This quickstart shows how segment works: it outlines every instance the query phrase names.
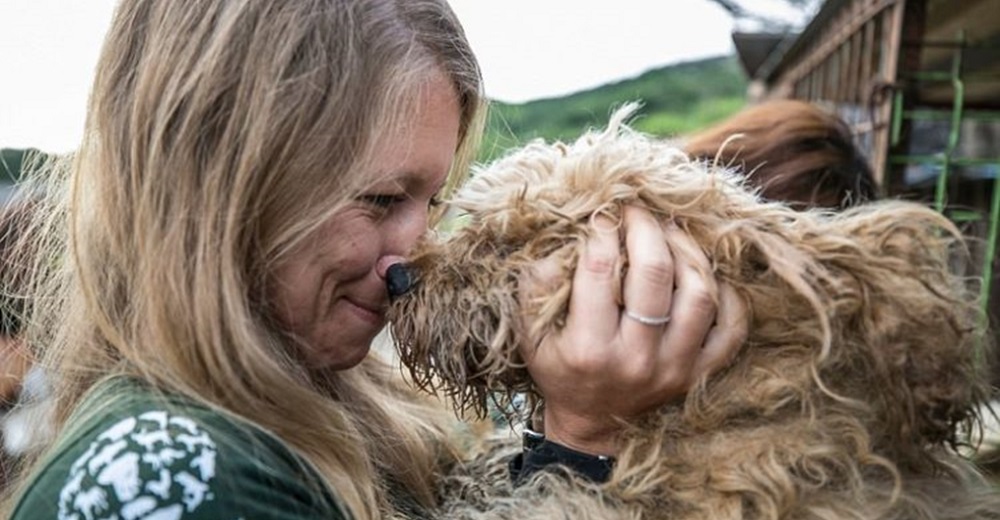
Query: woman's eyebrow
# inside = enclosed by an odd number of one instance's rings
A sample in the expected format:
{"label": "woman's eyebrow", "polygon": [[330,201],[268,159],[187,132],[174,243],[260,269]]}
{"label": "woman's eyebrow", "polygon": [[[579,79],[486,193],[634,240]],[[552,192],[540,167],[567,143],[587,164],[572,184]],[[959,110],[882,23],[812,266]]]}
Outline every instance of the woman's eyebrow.
{"label": "woman's eyebrow", "polygon": [[397,175],[390,180],[406,193],[411,193],[426,190],[436,194],[441,192],[448,183],[448,178],[447,174],[438,182],[436,174],[433,181],[429,180],[430,174],[407,170]]}

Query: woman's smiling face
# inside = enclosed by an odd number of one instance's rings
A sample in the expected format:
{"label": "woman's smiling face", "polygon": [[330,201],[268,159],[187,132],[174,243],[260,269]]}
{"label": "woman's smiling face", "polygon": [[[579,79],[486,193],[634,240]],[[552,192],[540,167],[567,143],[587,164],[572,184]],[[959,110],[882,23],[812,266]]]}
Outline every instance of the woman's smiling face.
{"label": "woman's smiling face", "polygon": [[273,274],[271,297],[278,318],[306,349],[305,357],[310,366],[344,369],[354,366],[366,356],[374,338],[385,325],[384,310],[388,302],[385,280],[385,268],[403,258],[427,229],[429,209],[446,180],[458,144],[460,111],[455,91],[443,73],[436,73],[421,90],[419,103],[414,117],[396,138],[386,143],[371,172],[372,184],[362,195],[328,220],[310,237],[297,246],[287,261],[278,266]]}

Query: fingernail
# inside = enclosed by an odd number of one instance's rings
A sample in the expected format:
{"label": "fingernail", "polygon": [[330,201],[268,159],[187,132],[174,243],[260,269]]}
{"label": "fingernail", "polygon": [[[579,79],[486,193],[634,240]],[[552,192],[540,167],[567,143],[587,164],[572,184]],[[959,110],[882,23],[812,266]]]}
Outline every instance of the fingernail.
{"label": "fingernail", "polygon": [[387,268],[385,277],[387,289],[390,298],[393,299],[405,294],[413,287],[415,280],[412,270],[407,264],[401,263],[396,263]]}

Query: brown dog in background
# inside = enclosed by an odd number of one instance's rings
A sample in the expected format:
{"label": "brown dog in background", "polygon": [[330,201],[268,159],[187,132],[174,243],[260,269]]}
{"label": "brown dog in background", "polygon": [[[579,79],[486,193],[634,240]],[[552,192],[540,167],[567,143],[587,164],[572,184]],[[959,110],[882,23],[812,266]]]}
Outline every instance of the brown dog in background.
{"label": "brown dog in background", "polygon": [[[976,433],[979,406],[988,399],[981,322],[973,291],[949,267],[952,257],[964,251],[960,233],[945,217],[919,204],[896,201],[877,202],[837,213],[817,211],[797,212],[782,204],[764,202],[733,172],[690,159],[681,151],[629,129],[625,122],[636,107],[619,109],[604,132],[589,132],[572,144],[532,143],[478,172],[455,196],[452,206],[467,213],[457,232],[422,244],[412,260],[417,286],[394,302],[389,316],[402,359],[418,384],[446,393],[460,408],[485,412],[488,401],[535,391],[516,347],[559,328],[565,318],[574,265],[595,213],[620,219],[624,205],[637,205],[680,227],[697,241],[713,264],[714,276],[736,288],[751,310],[750,336],[732,365],[698,384],[683,400],[633,422],[624,434],[612,479],[597,490],[597,506],[580,508],[570,487],[586,485],[574,479],[556,479],[538,488],[552,508],[575,507],[572,518],[757,519],[1000,519],[1000,492],[985,481],[958,449]],[[563,257],[564,284],[543,299],[519,298],[518,282],[535,261],[553,254]],[[508,500],[512,489],[497,485],[497,500]],[[536,488],[524,487],[517,492],[526,497]]]}

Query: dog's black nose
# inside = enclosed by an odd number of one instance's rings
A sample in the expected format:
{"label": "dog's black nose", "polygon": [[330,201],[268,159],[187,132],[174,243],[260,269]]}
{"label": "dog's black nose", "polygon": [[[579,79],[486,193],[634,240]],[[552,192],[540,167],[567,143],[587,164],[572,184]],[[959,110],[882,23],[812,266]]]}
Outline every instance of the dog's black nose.
{"label": "dog's black nose", "polygon": [[413,269],[408,265],[401,263],[391,265],[387,270],[385,278],[388,294],[390,299],[394,299],[405,294],[413,287],[415,280]]}

